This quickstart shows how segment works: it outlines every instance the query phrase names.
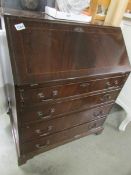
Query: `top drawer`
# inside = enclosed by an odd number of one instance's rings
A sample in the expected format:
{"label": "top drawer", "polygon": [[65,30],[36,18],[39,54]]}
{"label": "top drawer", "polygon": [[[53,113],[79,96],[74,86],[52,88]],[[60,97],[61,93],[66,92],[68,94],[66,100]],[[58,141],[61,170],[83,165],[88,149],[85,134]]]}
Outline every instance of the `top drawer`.
{"label": "top drawer", "polygon": [[123,85],[123,84],[125,80],[125,76],[116,76],[118,77],[113,77],[101,79],[98,79],[90,81],[81,82],[77,83],[73,83],[64,85],[51,86],[45,87],[44,86],[40,88],[35,89],[31,88],[24,89],[20,89],[20,93],[18,93],[18,98],[21,100],[18,100],[25,103],[23,104],[29,105],[33,103],[39,103],[44,102],[50,100],[56,99],[78,95],[86,93],[89,93],[101,90],[107,90],[117,88]]}

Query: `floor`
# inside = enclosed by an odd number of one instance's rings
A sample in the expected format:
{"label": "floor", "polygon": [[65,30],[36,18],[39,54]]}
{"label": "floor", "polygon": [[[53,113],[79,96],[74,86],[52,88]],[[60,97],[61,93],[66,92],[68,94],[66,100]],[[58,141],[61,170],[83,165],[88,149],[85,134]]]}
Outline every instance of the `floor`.
{"label": "floor", "polygon": [[2,175],[16,175],[14,174],[23,175],[88,175],[86,174],[93,175],[131,175],[131,125],[129,124],[125,132],[119,132],[118,127],[125,116],[125,112],[120,109],[115,107],[112,111],[107,120],[105,124],[105,129],[102,134],[97,136],[95,135],[91,135],[87,137],[82,138],[78,140],[52,150],[37,156],[30,160],[24,165],[20,167],[17,166],[17,163],[15,149],[11,133],[11,128],[8,115],[1,117],[0,122],[0,173]]}

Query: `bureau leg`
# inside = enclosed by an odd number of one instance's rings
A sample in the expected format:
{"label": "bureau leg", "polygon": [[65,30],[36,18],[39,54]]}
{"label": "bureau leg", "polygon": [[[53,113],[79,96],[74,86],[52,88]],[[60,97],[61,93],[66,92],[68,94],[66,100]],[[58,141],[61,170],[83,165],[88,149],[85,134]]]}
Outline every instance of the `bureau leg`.
{"label": "bureau leg", "polygon": [[95,135],[99,135],[103,132],[104,128],[101,128],[100,130],[95,133]]}
{"label": "bureau leg", "polygon": [[18,166],[22,166],[23,165],[30,159],[34,158],[34,155],[30,155],[29,157],[28,155],[26,156],[24,155],[18,158]]}
{"label": "bureau leg", "polygon": [[27,161],[26,157],[24,156],[19,158],[18,159],[18,166],[20,166],[26,163]]}

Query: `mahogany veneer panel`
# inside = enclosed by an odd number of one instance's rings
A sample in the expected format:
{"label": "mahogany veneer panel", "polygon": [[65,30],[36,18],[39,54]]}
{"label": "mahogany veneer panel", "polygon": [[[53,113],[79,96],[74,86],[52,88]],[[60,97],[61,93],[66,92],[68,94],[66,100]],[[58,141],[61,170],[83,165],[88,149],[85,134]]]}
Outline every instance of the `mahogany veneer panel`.
{"label": "mahogany veneer panel", "polygon": [[[36,20],[25,18],[12,17],[6,16],[5,20],[7,27],[9,38],[8,38],[11,43],[10,48],[12,52],[12,63],[14,67],[13,71],[14,73],[15,83],[21,85],[23,84],[43,82],[43,81],[78,77],[88,75],[92,75],[109,73],[113,73],[117,71],[124,71],[124,67],[125,69],[130,70],[128,66],[129,63],[127,54],[120,28],[102,27],[98,27],[90,25],[84,26],[77,26],[72,24],[68,25],[62,23],[55,23],[48,21]],[[16,31],[15,25],[20,23],[24,23],[26,30]],[[108,47],[104,46],[108,43]]]}

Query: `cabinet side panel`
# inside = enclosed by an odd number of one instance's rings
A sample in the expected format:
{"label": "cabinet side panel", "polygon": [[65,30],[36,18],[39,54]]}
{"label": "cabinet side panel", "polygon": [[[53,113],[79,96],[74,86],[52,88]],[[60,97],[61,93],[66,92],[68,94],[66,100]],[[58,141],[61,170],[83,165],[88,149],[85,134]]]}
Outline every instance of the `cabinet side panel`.
{"label": "cabinet side panel", "polygon": [[12,72],[12,69],[10,61],[9,51],[8,46],[6,33],[4,25],[4,19],[2,19],[3,24],[2,33],[2,44],[1,42],[2,47],[4,63],[4,71],[5,85],[6,93],[9,104],[10,116],[10,118],[12,126],[12,130],[16,145],[18,155],[19,157],[19,142],[18,125],[17,115],[16,104],[16,100],[15,91],[14,80]]}

